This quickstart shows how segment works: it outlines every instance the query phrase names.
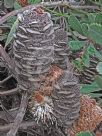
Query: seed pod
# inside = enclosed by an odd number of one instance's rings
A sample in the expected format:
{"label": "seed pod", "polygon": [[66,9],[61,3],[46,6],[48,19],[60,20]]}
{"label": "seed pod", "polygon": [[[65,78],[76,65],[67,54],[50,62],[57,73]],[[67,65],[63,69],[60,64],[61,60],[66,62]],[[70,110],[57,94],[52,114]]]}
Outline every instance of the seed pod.
{"label": "seed pod", "polygon": [[74,121],[79,117],[80,103],[80,97],[79,86],[76,79],[71,72],[65,71],[61,76],[58,81],[56,85],[55,84],[55,88],[52,93],[52,99],[54,107],[54,112],[59,124],[61,124],[66,128],[70,128]]}
{"label": "seed pod", "polygon": [[68,41],[68,37],[67,32],[63,29],[58,29],[56,30],[55,31],[55,37],[54,52],[54,64],[58,66],[62,69],[64,70],[72,68],[71,67],[71,65],[69,61],[68,57],[70,53],[67,43]]}
{"label": "seed pod", "polygon": [[[39,7],[37,7],[37,8],[29,10],[24,11],[23,14],[18,15],[19,22],[18,26],[14,39],[14,43],[13,50],[15,65],[15,70],[17,74],[18,85],[21,90],[25,90],[29,92],[32,90],[40,88],[39,87],[39,83],[40,79],[39,74],[41,77],[42,73],[45,76],[48,71],[52,62],[53,62],[54,49],[53,44],[54,35],[53,32],[53,24],[50,17],[48,13],[44,12],[43,11],[39,13],[38,11]],[[35,88],[30,88],[33,87]]]}

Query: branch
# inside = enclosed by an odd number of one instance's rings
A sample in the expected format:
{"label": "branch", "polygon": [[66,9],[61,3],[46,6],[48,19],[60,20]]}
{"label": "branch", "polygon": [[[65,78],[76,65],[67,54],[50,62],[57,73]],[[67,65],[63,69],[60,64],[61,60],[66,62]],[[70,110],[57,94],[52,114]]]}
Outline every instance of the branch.
{"label": "branch", "polygon": [[1,81],[0,82],[0,86],[6,82],[11,78],[14,76],[12,75],[9,76],[3,80]]}
{"label": "branch", "polygon": [[67,6],[68,8],[75,9],[90,9],[88,10],[93,9],[91,10],[95,9],[93,10],[99,10],[99,7],[97,6],[84,6],[72,5],[70,2],[66,1],[60,1],[56,2],[45,2],[38,4],[33,4],[22,8],[17,10],[15,10],[7,14],[0,19],[0,25],[6,21],[7,21],[7,20],[9,17],[17,15],[19,13],[23,12],[25,10],[40,6],[43,7],[48,7],[63,6]]}
{"label": "branch", "polygon": [[0,90],[0,96],[4,96],[14,94],[18,92],[19,88],[14,88],[14,89],[3,91]]}
{"label": "branch", "polygon": [[27,95],[28,97],[27,93],[28,92],[22,94],[21,104],[17,115],[14,121],[14,122],[11,127],[9,133],[8,131],[7,136],[15,136],[17,132],[22,121],[26,111],[27,105],[27,98],[28,100]]}
{"label": "branch", "polygon": [[[10,113],[5,115],[8,117],[9,117],[12,122],[16,116],[18,112],[18,108],[13,108],[15,109],[8,110],[8,113]],[[7,119],[5,116],[4,111],[0,111],[0,119],[4,119],[3,120],[7,121]],[[14,118],[11,118],[12,117]]]}
{"label": "branch", "polygon": [[[32,122],[28,121],[24,121],[26,122],[22,122],[20,125],[19,129],[27,129],[28,127],[32,127],[33,125],[33,129],[35,126],[36,128],[39,127],[38,124],[37,125],[35,121],[30,121]],[[14,123],[9,123],[11,124],[3,125],[1,126],[0,124],[0,132],[2,132],[9,131],[11,128],[13,124]]]}
{"label": "branch", "polygon": [[0,56],[4,59],[7,64],[13,75],[17,74],[16,73],[14,69],[14,65],[12,60],[11,60],[9,56],[4,49],[0,43]]}

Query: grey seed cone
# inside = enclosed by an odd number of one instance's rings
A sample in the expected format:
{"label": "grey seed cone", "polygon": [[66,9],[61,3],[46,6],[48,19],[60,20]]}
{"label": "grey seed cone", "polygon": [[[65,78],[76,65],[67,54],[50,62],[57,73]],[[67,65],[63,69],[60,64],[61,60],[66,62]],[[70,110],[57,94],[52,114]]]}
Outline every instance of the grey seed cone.
{"label": "grey seed cone", "polygon": [[68,36],[66,31],[63,29],[59,29],[55,30],[55,37],[54,52],[54,64],[55,64],[60,67],[60,68],[64,70],[69,69],[71,69],[71,65],[69,61],[68,57],[70,53],[70,52],[69,48],[67,44],[68,40]]}
{"label": "grey seed cone", "polygon": [[[95,75],[99,74],[98,73],[96,69],[96,67],[99,61],[96,57],[91,57],[90,60],[90,66],[88,67],[84,67],[84,71],[82,73],[80,77],[81,83],[90,84],[94,81],[95,77]],[[82,79],[83,79],[83,80],[82,81]]]}
{"label": "grey seed cone", "polygon": [[54,50],[53,42],[54,36],[53,24],[50,17],[49,13],[44,12],[43,14],[39,14],[35,11],[32,9],[33,10],[29,10],[22,12],[24,13],[18,16],[19,22],[18,27],[16,33],[14,37],[14,44],[13,49],[15,64],[15,69],[17,73],[18,84],[19,84],[20,89],[26,90],[31,88],[34,83],[34,87],[35,89],[39,88],[38,84],[39,85],[40,78],[39,76],[43,74],[43,75],[47,73],[49,69],[52,62],[53,62]]}
{"label": "grey seed cone", "polygon": [[52,93],[52,99],[54,107],[54,113],[57,119],[58,123],[66,128],[70,128],[75,120],[79,117],[80,103],[80,91],[79,86],[77,80],[75,76],[72,75],[74,74],[68,71],[65,71],[59,79],[58,81],[54,87],[54,89]]}

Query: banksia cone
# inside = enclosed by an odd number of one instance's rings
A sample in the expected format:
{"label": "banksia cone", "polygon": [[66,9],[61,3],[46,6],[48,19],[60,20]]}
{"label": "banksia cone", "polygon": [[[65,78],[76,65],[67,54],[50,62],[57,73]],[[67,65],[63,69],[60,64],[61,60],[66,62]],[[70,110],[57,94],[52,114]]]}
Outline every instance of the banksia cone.
{"label": "banksia cone", "polygon": [[90,60],[90,65],[87,69],[87,67],[85,67],[83,72],[82,73],[80,78],[82,83],[89,84],[91,84],[94,80],[95,76],[97,73],[96,67],[98,63],[98,59],[94,57],[91,57]]}
{"label": "banksia cone", "polygon": [[69,129],[72,125],[75,120],[79,117],[80,103],[80,97],[79,86],[76,79],[71,72],[67,71],[64,71],[63,73],[57,82],[54,89],[52,93],[52,97],[54,108],[54,112],[59,124],[63,126],[64,128],[68,128]]}
{"label": "banksia cone", "polygon": [[[40,76],[43,74],[44,75],[47,73],[50,68],[51,63],[53,62],[53,58],[54,50],[53,43],[54,35],[53,24],[51,20],[50,15],[42,10],[38,7],[35,9],[27,10],[23,12],[23,14],[18,15],[19,22],[18,27],[16,33],[14,37],[14,44],[13,49],[15,64],[15,70],[17,74],[17,78],[19,87],[21,90],[25,90],[29,92],[34,89],[38,89],[39,87]],[[34,88],[33,89],[30,87],[34,86]]]}
{"label": "banksia cone", "polygon": [[[31,100],[29,103],[29,110],[32,114],[34,118],[34,120],[38,123],[42,123],[47,126],[50,124],[51,128],[56,128],[55,125],[57,124],[65,128],[70,127],[71,127],[72,123],[78,118],[79,114],[80,105],[80,101],[79,96],[80,98],[79,86],[76,79],[71,72],[62,70],[63,69],[67,69],[67,66],[70,66],[70,64],[66,62],[68,59],[67,53],[68,49],[66,46],[67,39],[67,35],[65,31],[62,31],[61,30],[62,34],[58,39],[57,36],[54,40],[54,33],[53,24],[50,17],[49,13],[44,12],[41,8],[38,7],[33,9],[24,11],[23,14],[18,15],[18,18],[19,22],[18,27],[14,36],[14,43],[13,50],[15,65],[15,70],[17,74],[18,85],[20,90],[27,91],[28,91],[28,93],[32,94]],[[59,47],[55,47],[55,57],[56,55],[55,63],[56,64],[58,63],[59,68],[55,66],[50,66],[53,62],[54,58],[54,41],[57,46],[57,43]],[[61,136],[64,134],[60,132],[60,136],[61,135]],[[62,56],[61,62],[59,61]],[[57,63],[56,59],[59,59]],[[52,130],[55,131],[55,129]]]}
{"label": "banksia cone", "polygon": [[80,115],[78,119],[78,120],[75,121],[71,130],[70,135],[71,136],[75,136],[76,133],[83,131],[93,131],[96,127],[102,120],[102,109],[97,105],[95,100],[90,98],[89,96],[85,95],[83,97],[82,95],[80,102],[81,106],[80,111]]}
{"label": "banksia cone", "polygon": [[66,31],[63,29],[58,29],[56,30],[55,31],[55,37],[54,52],[54,64],[58,66],[62,69],[64,70],[69,69],[71,69],[71,65],[69,61],[68,56],[70,52],[67,44],[68,40],[68,36]]}

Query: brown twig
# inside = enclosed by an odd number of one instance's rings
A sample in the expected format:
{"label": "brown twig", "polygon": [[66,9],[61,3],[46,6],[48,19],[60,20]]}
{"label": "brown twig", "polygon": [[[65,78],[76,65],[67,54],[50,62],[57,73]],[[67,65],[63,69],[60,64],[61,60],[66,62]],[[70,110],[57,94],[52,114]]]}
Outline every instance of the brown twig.
{"label": "brown twig", "polygon": [[19,88],[14,88],[14,89],[3,91],[0,90],[0,96],[4,96],[14,94],[18,92]]}
{"label": "brown twig", "polygon": [[0,85],[1,85],[7,81],[14,76],[12,75],[9,76],[3,80],[1,82],[0,80]]}
{"label": "brown twig", "polygon": [[[30,121],[32,122],[28,121],[30,122],[26,121],[24,123],[23,121],[20,125],[19,129],[26,129],[31,126],[36,127],[34,126],[39,127],[38,124],[37,125],[35,121]],[[0,124],[0,132],[2,132],[9,131],[11,128],[13,124],[14,123],[9,123],[11,124],[3,125],[1,126]]]}
{"label": "brown twig", "polygon": [[8,133],[7,132],[7,136],[15,136],[17,132],[22,121],[26,111],[27,105],[27,98],[28,100],[27,95],[28,97],[27,93],[23,93],[22,95],[21,104],[17,115],[14,121],[14,122],[11,127]]}
{"label": "brown twig", "polygon": [[[16,116],[18,112],[18,108],[13,108],[15,109],[8,110],[9,114],[9,116],[7,113],[7,117],[8,116],[14,117],[12,118],[10,118],[12,123],[13,120]],[[4,111],[0,111],[0,119],[2,119],[6,121],[6,117],[5,116]]]}
{"label": "brown twig", "polygon": [[15,75],[16,71],[15,73],[13,61],[11,60],[9,56],[6,52],[2,46],[1,44],[0,47],[0,56],[4,59],[7,64],[13,75]]}
{"label": "brown twig", "polygon": [[99,10],[99,7],[97,6],[83,6],[75,5],[71,5],[71,3],[67,1],[59,1],[57,2],[46,2],[38,4],[33,4],[22,8],[17,10],[15,10],[7,14],[0,19],[0,25],[6,21],[7,21],[8,18],[16,15],[19,13],[23,12],[25,10],[30,9],[34,7],[40,6],[43,7],[49,7],[62,6],[66,6],[72,9],[89,9],[94,10],[92,9],[97,10]]}

